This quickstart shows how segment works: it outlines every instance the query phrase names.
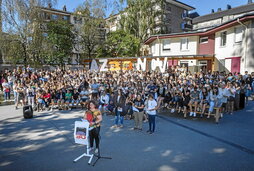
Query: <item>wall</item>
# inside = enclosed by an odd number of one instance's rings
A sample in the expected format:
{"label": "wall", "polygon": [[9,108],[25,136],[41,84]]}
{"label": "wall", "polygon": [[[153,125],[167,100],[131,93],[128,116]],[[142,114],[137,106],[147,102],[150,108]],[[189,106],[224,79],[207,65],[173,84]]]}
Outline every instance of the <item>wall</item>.
{"label": "wall", "polygon": [[213,34],[211,35],[204,36],[200,36],[200,38],[207,37],[208,37],[208,43],[203,43],[197,42],[199,43],[198,48],[198,54],[202,55],[205,54],[214,54],[215,50],[215,35]]}
{"label": "wall", "polygon": [[154,56],[166,56],[183,55],[196,55],[197,53],[197,48],[198,36],[192,36],[187,38],[189,38],[189,49],[187,50],[182,50],[180,49],[181,39],[180,37],[176,38],[170,38],[170,50],[163,51],[163,43],[162,45],[164,39],[155,40],[151,45],[151,47],[152,49],[154,45],[155,51],[155,52],[151,54]]}
{"label": "wall", "polygon": [[[249,73],[254,72],[254,19],[250,22],[249,23],[248,28],[248,32],[246,37],[244,37],[248,40],[244,40],[247,42],[247,49],[245,49],[246,51],[246,61],[245,66],[246,64],[245,69],[247,71],[249,71]],[[244,71],[245,70],[241,71],[244,72]]]}
{"label": "wall", "polygon": [[171,7],[171,32],[173,33],[182,32],[183,30],[181,29],[181,25],[183,21],[182,16],[182,15],[184,11],[184,9],[174,5],[170,4],[169,6]]}
{"label": "wall", "polygon": [[[244,44],[245,46],[244,39],[245,41],[244,36],[242,42],[238,43],[235,43],[235,27],[239,26],[241,25],[238,25],[215,33],[215,54],[216,58],[220,61],[220,60],[225,60],[225,67],[226,67],[225,70],[231,71],[231,61],[230,59],[226,59],[224,58],[237,57],[242,57],[241,64],[241,69],[245,68],[244,67],[243,64],[244,56],[243,58],[244,52]],[[221,37],[220,36],[221,32],[224,32],[222,31],[227,31],[227,38],[226,42],[227,42],[225,46],[220,46]],[[216,69],[215,67],[215,70],[221,70],[221,68],[218,68],[218,64]]]}

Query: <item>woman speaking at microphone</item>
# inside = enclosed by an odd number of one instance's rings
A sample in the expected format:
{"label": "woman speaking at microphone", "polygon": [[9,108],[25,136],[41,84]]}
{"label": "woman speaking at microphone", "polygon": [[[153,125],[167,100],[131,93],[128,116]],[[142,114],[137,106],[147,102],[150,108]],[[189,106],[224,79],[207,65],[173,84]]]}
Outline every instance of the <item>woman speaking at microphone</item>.
{"label": "woman speaking at microphone", "polygon": [[91,130],[89,131],[90,145],[91,150],[95,148],[93,148],[94,140],[95,140],[96,147],[95,152],[96,153],[100,152],[99,151],[99,142],[100,124],[102,120],[102,116],[100,110],[98,110],[98,106],[96,102],[94,101],[89,101],[87,105],[88,110],[85,112],[84,119],[87,120],[90,124],[90,126]]}

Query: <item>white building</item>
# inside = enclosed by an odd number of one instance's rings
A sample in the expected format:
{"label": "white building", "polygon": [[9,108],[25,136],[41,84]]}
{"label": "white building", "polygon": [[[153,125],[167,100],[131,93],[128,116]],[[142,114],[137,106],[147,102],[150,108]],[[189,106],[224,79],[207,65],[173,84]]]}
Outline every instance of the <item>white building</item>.
{"label": "white building", "polygon": [[[177,64],[180,65],[183,57],[192,56],[203,56],[207,62],[206,65],[208,70],[210,69],[218,71],[237,72],[245,73],[246,70],[254,72],[254,4],[250,2],[250,4],[238,7],[235,9],[233,8],[225,11],[231,16],[235,16],[230,20],[221,20],[228,17],[222,16],[225,12],[218,14],[214,13],[210,15],[215,15],[220,18],[216,20],[225,21],[212,25],[216,17],[206,15],[205,18],[210,18],[210,22],[204,21],[204,17],[201,16],[201,19],[193,19],[196,21],[200,20],[201,24],[195,22],[194,27],[199,29],[189,32],[185,32],[173,34],[169,34],[155,35],[148,38],[144,43],[150,46],[150,55],[155,56],[170,56],[178,60]],[[186,62],[189,66],[194,65],[198,67],[203,65],[206,63],[200,59],[193,59]],[[214,58],[212,61],[206,60],[205,56],[213,56]],[[210,23],[206,25],[201,25],[205,23]],[[250,7],[253,9],[251,13]],[[198,69],[195,69],[196,72]]]}

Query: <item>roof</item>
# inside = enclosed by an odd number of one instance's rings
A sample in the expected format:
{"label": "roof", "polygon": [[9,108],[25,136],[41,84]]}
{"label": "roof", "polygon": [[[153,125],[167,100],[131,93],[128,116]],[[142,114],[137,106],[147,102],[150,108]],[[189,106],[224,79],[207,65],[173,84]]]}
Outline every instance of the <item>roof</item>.
{"label": "roof", "polygon": [[159,38],[160,39],[170,38],[181,37],[194,36],[198,36],[209,35],[224,29],[231,27],[235,25],[239,25],[238,20],[239,18],[239,21],[244,22],[246,21],[254,18],[254,13],[250,13],[252,14],[246,14],[239,17],[231,20],[222,24],[206,30],[199,31],[181,32],[180,33],[164,34],[152,35],[147,39],[145,40],[144,44],[148,44]]}
{"label": "roof", "polygon": [[67,15],[69,15],[73,14],[73,13],[62,10],[60,10],[52,8],[40,7],[42,10],[45,10],[53,12],[61,13]]}
{"label": "roof", "polygon": [[175,5],[183,8],[190,11],[190,10],[194,10],[195,8],[191,6],[177,0],[167,0],[167,2]]}
{"label": "roof", "polygon": [[254,3],[250,3],[250,4],[240,6],[226,10],[225,10],[218,12],[213,13],[202,16],[197,17],[193,19],[192,23],[194,24],[207,21],[217,19],[223,17],[223,16],[232,15],[238,14],[246,12],[254,11]]}

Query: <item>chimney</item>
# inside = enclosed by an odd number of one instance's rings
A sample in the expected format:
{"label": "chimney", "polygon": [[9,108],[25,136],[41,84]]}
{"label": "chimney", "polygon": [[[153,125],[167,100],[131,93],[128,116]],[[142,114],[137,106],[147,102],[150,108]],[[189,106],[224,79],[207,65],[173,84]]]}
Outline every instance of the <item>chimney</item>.
{"label": "chimney", "polygon": [[218,11],[217,12],[223,11],[220,9],[222,8],[218,8]]}
{"label": "chimney", "polygon": [[214,13],[215,12],[213,8],[211,11],[211,13]]}
{"label": "chimney", "polygon": [[248,0],[248,4],[254,3],[252,1],[252,0]]}
{"label": "chimney", "polygon": [[66,5],[63,6],[63,11],[67,11]]}
{"label": "chimney", "polygon": [[228,10],[232,8],[231,5],[228,4],[227,7]]}
{"label": "chimney", "polygon": [[48,3],[48,8],[52,8],[52,4],[50,3]]}

